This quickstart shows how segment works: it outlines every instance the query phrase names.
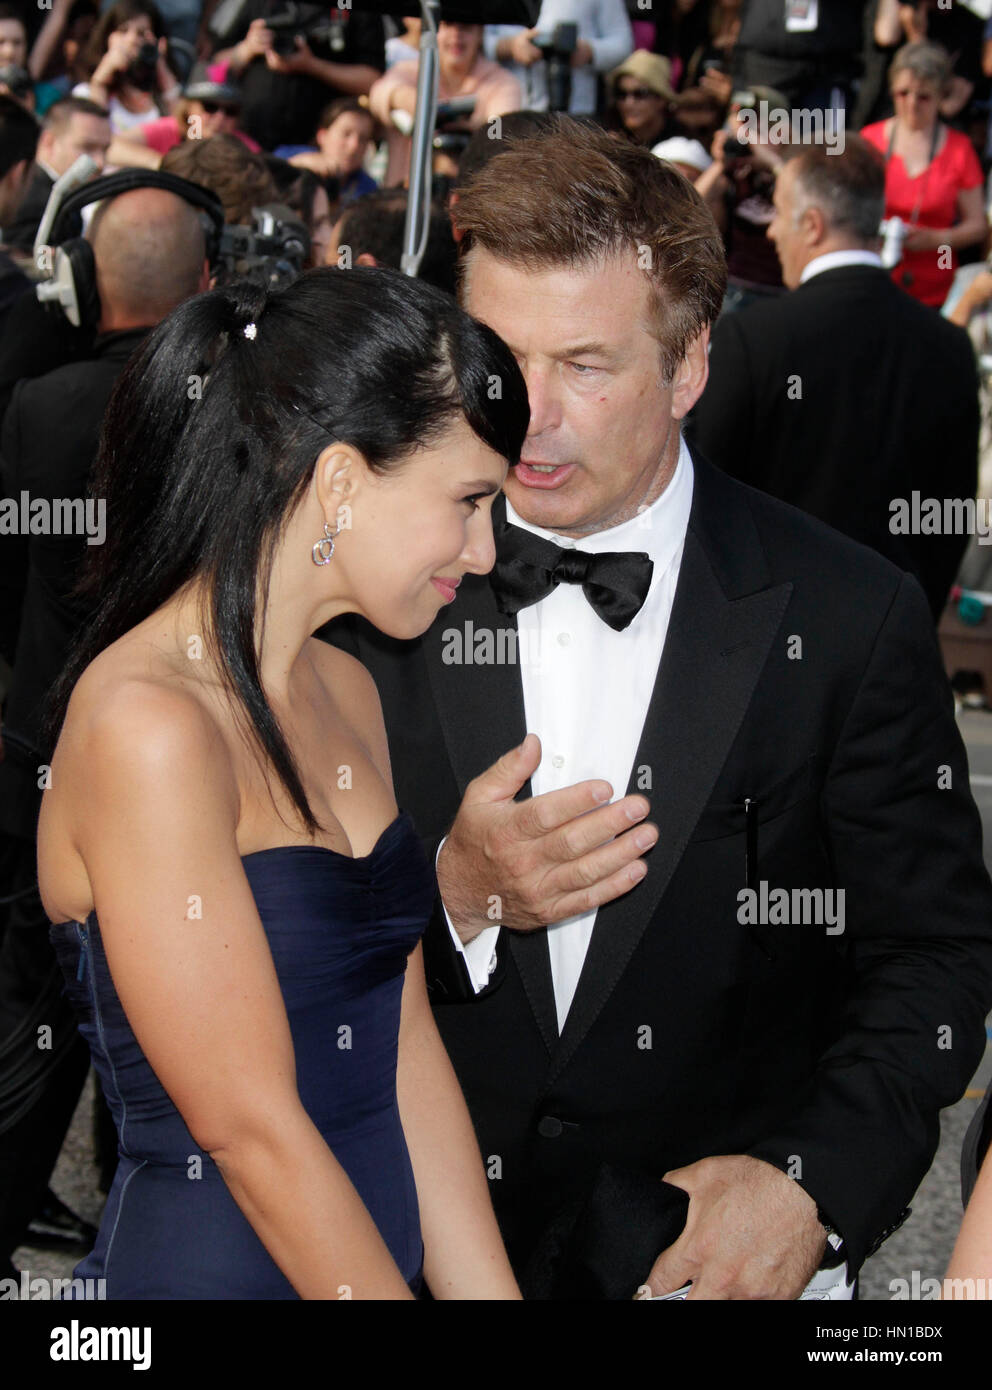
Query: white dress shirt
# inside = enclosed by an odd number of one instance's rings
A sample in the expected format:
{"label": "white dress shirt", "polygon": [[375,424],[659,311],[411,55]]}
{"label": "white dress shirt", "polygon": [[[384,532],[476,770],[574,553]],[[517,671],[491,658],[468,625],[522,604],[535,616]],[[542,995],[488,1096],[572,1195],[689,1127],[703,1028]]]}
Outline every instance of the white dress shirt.
{"label": "white dress shirt", "polygon": [[826,253],[811,260],[804,268],[800,277],[800,284],[823,272],[844,266],[857,265],[866,265],[883,268],[879,254],[865,250],[851,249]]}
{"label": "white dress shirt", "polygon": [[[648,553],[655,564],[645,604],[624,631],[614,631],[597,615],[578,584],[562,583],[537,603],[521,609],[517,616],[519,656],[527,730],[541,737],[542,760],[531,781],[534,796],[591,779],[606,779],[618,800],[626,793],[667,632],[680,566],[693,492],[693,468],[686,444],[682,439],[675,474],[659,498],[632,520],[576,541],[523,521],[507,502],[507,521],[563,547],[591,553],[630,551]],[[563,1028],[579,979],[596,918],[596,909],[549,926],[547,936],[559,1029]],[[476,992],[485,986],[494,967],[498,925],[493,925],[464,946],[451,927],[454,944],[463,953]],[[640,789],[649,794],[658,769],[644,769]]]}

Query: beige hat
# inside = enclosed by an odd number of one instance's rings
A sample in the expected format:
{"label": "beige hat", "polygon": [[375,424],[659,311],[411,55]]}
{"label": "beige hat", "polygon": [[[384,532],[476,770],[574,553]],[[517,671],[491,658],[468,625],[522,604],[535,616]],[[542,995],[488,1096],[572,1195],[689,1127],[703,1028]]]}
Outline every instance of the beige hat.
{"label": "beige hat", "polygon": [[647,88],[670,101],[677,98],[671,84],[671,63],[664,57],[639,48],[606,76],[612,94],[620,77],[627,75],[636,78]]}

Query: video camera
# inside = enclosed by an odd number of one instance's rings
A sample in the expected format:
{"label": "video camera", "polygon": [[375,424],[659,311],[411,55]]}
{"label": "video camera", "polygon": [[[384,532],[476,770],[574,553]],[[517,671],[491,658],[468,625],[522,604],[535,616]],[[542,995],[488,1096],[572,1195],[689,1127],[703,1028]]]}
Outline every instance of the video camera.
{"label": "video camera", "polygon": [[252,226],[225,225],[221,234],[218,261],[217,284],[221,285],[234,278],[245,278],[269,290],[281,288],[295,280],[304,268],[309,257],[311,244],[308,230],[284,204],[270,204],[252,210]]}

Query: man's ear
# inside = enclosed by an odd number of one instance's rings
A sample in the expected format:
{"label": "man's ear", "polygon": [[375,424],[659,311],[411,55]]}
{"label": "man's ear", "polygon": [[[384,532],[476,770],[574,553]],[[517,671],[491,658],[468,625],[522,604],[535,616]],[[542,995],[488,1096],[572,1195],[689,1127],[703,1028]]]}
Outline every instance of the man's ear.
{"label": "man's ear", "polygon": [[827,237],[830,230],[826,219],[821,209],[814,204],[805,209],[801,217],[800,222],[804,245],[811,249],[820,246]]}
{"label": "man's ear", "polygon": [[356,259],[355,264],[368,267],[377,267],[378,263],[376,259],[372,253],[366,252],[361,252]]}
{"label": "man's ear", "polygon": [[708,354],[710,335],[710,325],[706,325],[690,346],[676,371],[672,384],[672,403],[671,414],[674,419],[682,419],[687,415],[702,394],[708,379]]}

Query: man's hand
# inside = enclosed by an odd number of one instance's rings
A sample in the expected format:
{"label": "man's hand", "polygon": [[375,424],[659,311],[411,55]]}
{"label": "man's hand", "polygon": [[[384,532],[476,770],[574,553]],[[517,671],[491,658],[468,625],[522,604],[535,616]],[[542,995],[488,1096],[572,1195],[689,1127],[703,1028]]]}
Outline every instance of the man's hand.
{"label": "man's hand", "polygon": [[692,1280],[688,1299],[725,1300],[796,1300],[817,1269],[826,1247],[826,1234],[818,1219],[816,1203],[795,1181],[770,1164],[748,1155],[710,1157],[665,1174],[663,1179],[691,1195],[686,1225],[679,1239],[658,1257],[646,1281],[655,1295],[673,1292]]}
{"label": "man's hand", "polygon": [[292,55],[284,57],[270,48],[265,51],[265,60],[270,69],[283,75],[306,74],[313,72],[314,56],[305,38],[297,34],[294,39],[296,50]]}
{"label": "man's hand", "polygon": [[639,857],[657,841],[657,828],[641,822],[651,809],[645,797],[633,795],[604,806],[613,792],[607,782],[590,780],[520,802],[512,799],[538,767],[541,755],[540,739],[530,733],[521,745],[507,753],[470,783],[436,865],[442,901],[463,943],[497,921],[514,930],[534,930],[595,908],[628,892],[648,871]]}
{"label": "man's hand", "polygon": [[533,38],[538,32],[537,28],[530,28],[521,31],[506,40],[506,51],[509,59],[523,66],[530,66],[544,57],[543,52],[532,42]]}

